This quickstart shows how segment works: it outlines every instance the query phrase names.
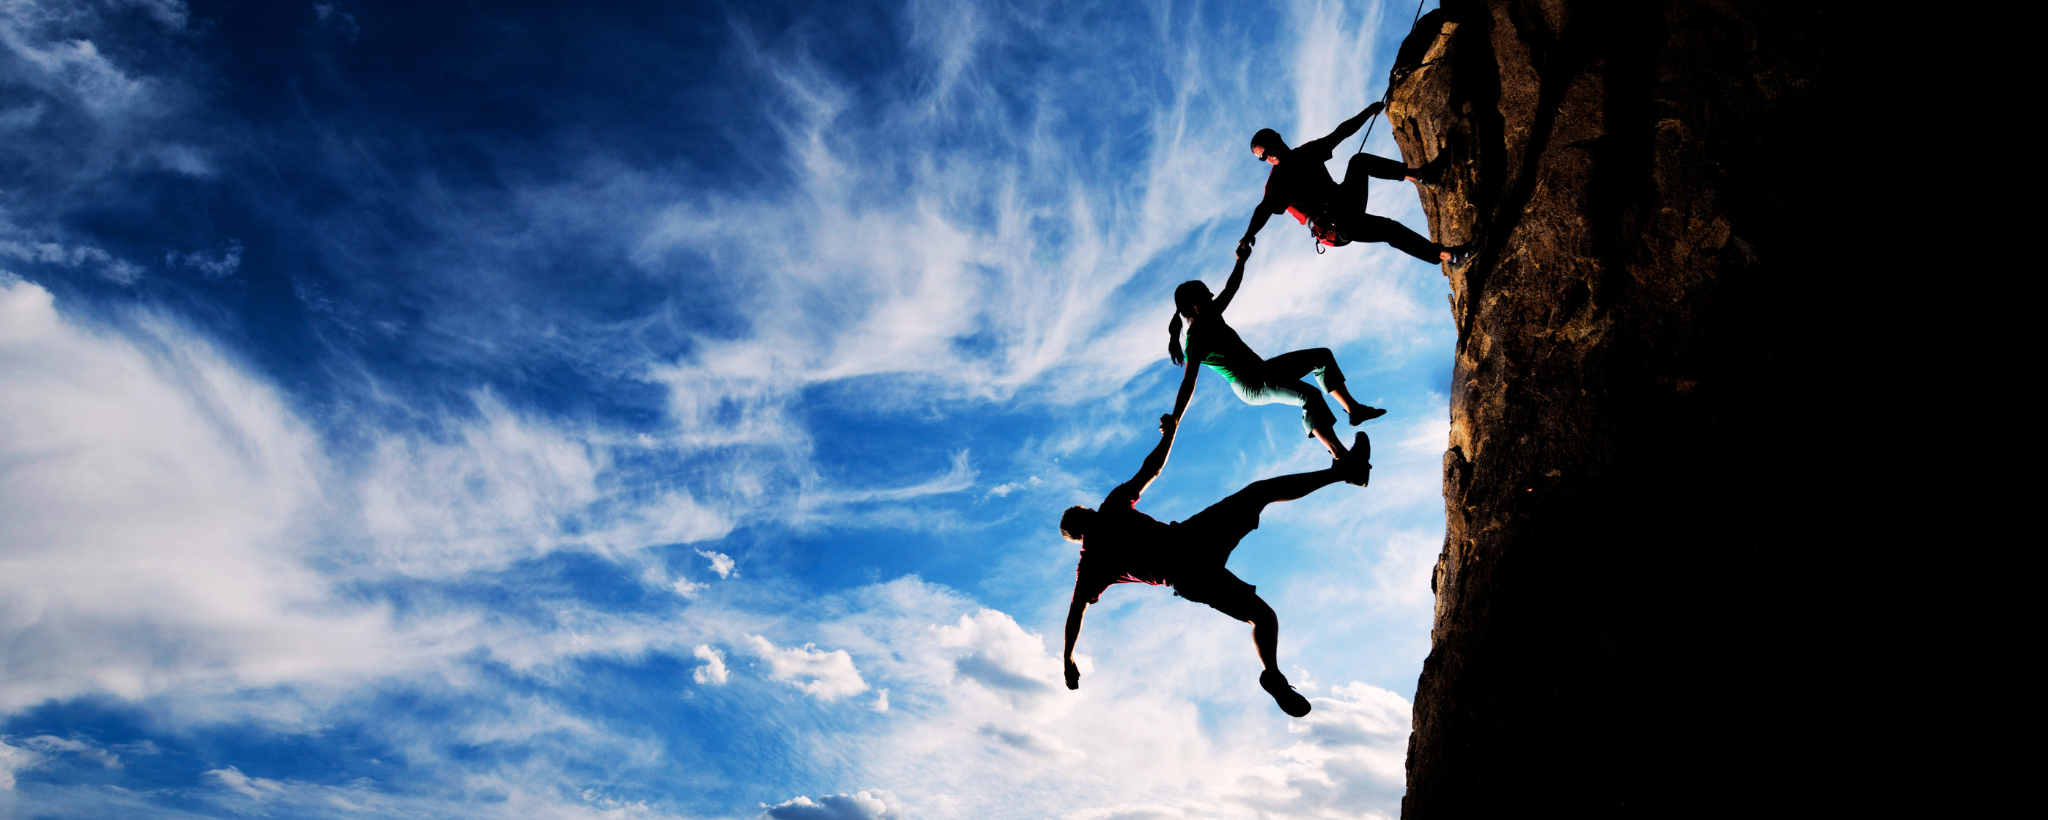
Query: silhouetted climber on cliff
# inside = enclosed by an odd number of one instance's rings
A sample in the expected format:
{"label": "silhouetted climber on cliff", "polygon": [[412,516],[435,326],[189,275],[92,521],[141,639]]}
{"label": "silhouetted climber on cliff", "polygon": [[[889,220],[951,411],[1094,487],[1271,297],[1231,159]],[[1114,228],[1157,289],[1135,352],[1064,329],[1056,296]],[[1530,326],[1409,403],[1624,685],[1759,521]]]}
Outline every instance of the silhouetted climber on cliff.
{"label": "silhouetted climber on cliff", "polygon": [[1078,690],[1080,673],[1072,658],[1085,611],[1110,586],[1127,582],[1173,586],[1176,595],[1209,606],[1252,626],[1254,643],[1264,668],[1259,682],[1287,714],[1300,718],[1311,710],[1308,701],[1292,689],[1277,663],[1278,616],[1256,591],[1224,566],[1240,540],[1258,526],[1260,513],[1269,503],[1294,500],[1342,479],[1363,486],[1370,477],[1370,443],[1364,432],[1357,433],[1351,456],[1325,470],[1258,481],[1182,522],[1162,523],[1134,509],[1141,495],[1162,470],[1176,435],[1173,416],[1160,417],[1161,440],[1133,478],[1112,490],[1095,510],[1079,505],[1067,509],[1059,521],[1063,537],[1081,544],[1076,582],[1065,627],[1064,671],[1067,687]]}
{"label": "silhouetted climber on cliff", "polygon": [[1384,242],[1416,258],[1434,264],[1442,261],[1461,266],[1470,253],[1470,246],[1447,247],[1432,242],[1392,219],[1365,213],[1369,178],[1414,181],[1433,186],[1442,174],[1443,158],[1412,170],[1399,161],[1360,152],[1350,159],[1343,184],[1335,183],[1324,164],[1339,144],[1385,107],[1377,101],[1323,137],[1290,149],[1277,131],[1263,128],[1252,137],[1250,148],[1255,157],[1272,165],[1262,202],[1257,206],[1239,246],[1251,246],[1271,215],[1289,213],[1308,227],[1322,245],[1339,246],[1353,241]]}
{"label": "silhouetted climber on cliff", "polygon": [[[1256,405],[1285,402],[1302,408],[1302,423],[1309,435],[1319,439],[1336,459],[1346,458],[1346,451],[1333,429],[1335,419],[1318,390],[1301,379],[1311,373],[1338,401],[1352,426],[1383,415],[1387,411],[1356,402],[1347,391],[1341,371],[1327,347],[1288,352],[1269,360],[1259,358],[1221,317],[1239,289],[1250,246],[1238,246],[1237,261],[1220,296],[1214,297],[1198,279],[1183,283],[1175,290],[1176,313],[1169,325],[1169,354],[1174,364],[1186,368],[1170,417],[1177,423],[1190,403],[1201,367],[1205,365],[1221,374],[1245,403]],[[1186,352],[1183,356],[1182,317],[1187,318]]]}

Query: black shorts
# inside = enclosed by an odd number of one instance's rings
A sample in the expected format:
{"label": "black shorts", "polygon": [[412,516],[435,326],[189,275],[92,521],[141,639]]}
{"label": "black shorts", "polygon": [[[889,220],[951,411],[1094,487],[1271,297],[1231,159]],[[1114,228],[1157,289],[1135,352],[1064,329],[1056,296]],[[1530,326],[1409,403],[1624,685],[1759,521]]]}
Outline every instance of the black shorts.
{"label": "black shorts", "polygon": [[1252,621],[1266,606],[1256,594],[1255,586],[1243,581],[1226,568],[1218,566],[1186,573],[1174,582],[1175,594],[1190,601],[1206,604],[1238,621]]}
{"label": "black shorts", "polygon": [[1265,606],[1255,593],[1255,586],[1241,580],[1224,566],[1240,540],[1257,528],[1264,503],[1252,500],[1239,492],[1174,525],[1178,542],[1186,552],[1186,563],[1174,582],[1175,594],[1188,600],[1206,604],[1240,621],[1250,620]]}

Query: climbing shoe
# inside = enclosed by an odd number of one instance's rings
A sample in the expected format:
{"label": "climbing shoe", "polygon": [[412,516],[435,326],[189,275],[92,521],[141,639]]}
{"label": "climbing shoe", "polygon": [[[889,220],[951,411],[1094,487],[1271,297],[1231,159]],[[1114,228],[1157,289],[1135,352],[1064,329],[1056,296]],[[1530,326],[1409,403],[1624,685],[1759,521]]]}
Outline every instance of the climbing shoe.
{"label": "climbing shoe", "polygon": [[1271,695],[1282,710],[1292,717],[1303,717],[1311,711],[1311,706],[1307,699],[1296,692],[1282,673],[1272,670],[1262,672],[1259,680],[1261,687]]}
{"label": "climbing shoe", "polygon": [[1365,432],[1361,431],[1355,435],[1353,444],[1345,457],[1336,461],[1334,467],[1343,473],[1345,482],[1362,487],[1369,485],[1371,466],[1370,462],[1371,446],[1369,438]]}
{"label": "climbing shoe", "polygon": [[1412,171],[1411,176],[1421,185],[1431,190],[1435,190],[1441,185],[1444,168],[1448,165],[1449,153],[1439,153],[1438,156]]}
{"label": "climbing shoe", "polygon": [[1366,421],[1378,418],[1386,414],[1384,409],[1361,405],[1347,415],[1351,426],[1356,426]]}
{"label": "climbing shoe", "polygon": [[1480,244],[1476,239],[1457,246],[1444,249],[1452,255],[1447,263],[1453,271],[1464,270],[1476,256],[1480,248]]}

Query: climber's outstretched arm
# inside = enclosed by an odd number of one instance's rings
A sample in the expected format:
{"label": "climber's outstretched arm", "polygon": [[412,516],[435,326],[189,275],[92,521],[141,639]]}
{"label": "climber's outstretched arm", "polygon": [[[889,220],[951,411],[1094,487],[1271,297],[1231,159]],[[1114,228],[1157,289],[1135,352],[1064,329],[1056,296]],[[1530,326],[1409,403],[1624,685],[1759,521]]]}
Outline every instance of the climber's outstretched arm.
{"label": "climber's outstretched arm", "polygon": [[1134,504],[1162,470],[1172,446],[1178,422],[1173,416],[1161,416],[1160,421],[1161,441],[1147,457],[1134,477],[1115,489],[1104,501],[1104,507]]}
{"label": "climber's outstretched arm", "polygon": [[1065,625],[1065,640],[1063,657],[1065,682],[1069,689],[1078,689],[1079,671],[1072,657],[1088,603],[1078,580]]}
{"label": "climber's outstretched arm", "polygon": [[1237,248],[1236,255],[1237,261],[1222,290],[1213,300],[1213,311],[1219,315],[1225,310],[1234,298],[1242,282],[1244,270],[1251,251],[1251,246],[1242,244]]}
{"label": "climber's outstretched arm", "polygon": [[1247,248],[1254,244],[1256,235],[1260,232],[1267,222],[1271,215],[1265,207],[1263,200],[1251,218],[1246,231],[1240,241],[1240,249]]}
{"label": "climber's outstretched arm", "polygon": [[1382,103],[1374,102],[1361,111],[1358,115],[1339,124],[1337,128],[1324,137],[1299,146],[1294,150],[1303,151],[1312,156],[1323,156],[1334,151],[1338,144],[1359,131],[1370,119],[1384,108]]}
{"label": "climber's outstretched arm", "polygon": [[1191,357],[1186,360],[1184,367],[1184,377],[1177,394],[1172,414],[1165,418],[1170,418],[1176,426],[1191,402],[1201,365],[1198,361]]}

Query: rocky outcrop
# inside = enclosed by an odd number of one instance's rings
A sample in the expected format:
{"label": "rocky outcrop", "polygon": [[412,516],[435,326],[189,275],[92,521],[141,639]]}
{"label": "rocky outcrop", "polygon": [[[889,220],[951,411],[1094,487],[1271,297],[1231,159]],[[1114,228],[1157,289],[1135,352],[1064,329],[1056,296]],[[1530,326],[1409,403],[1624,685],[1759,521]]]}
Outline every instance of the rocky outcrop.
{"label": "rocky outcrop", "polygon": [[1758,811],[1757,792],[1791,773],[1818,733],[1796,675],[1826,655],[1803,601],[1826,510],[1814,508],[1815,487],[1840,480],[1827,453],[1848,443],[1819,440],[1799,409],[1829,375],[1817,326],[1839,268],[1826,263],[1838,145],[1829,22],[1848,17],[1820,4],[1698,1],[1448,0],[1411,45],[1423,62],[1395,84],[1388,112],[1409,165],[1449,154],[1449,173],[1423,200],[1437,242],[1482,242],[1477,260],[1450,276],[1458,339],[1444,480],[1448,533],[1433,581],[1437,602],[1432,649],[1418,685],[1404,818],[1514,817],[1545,809],[1580,816],[1675,816]]}

